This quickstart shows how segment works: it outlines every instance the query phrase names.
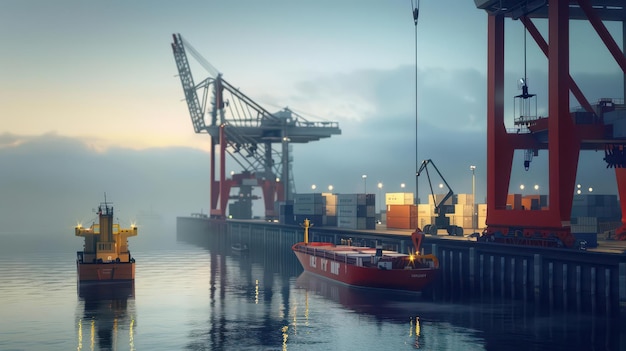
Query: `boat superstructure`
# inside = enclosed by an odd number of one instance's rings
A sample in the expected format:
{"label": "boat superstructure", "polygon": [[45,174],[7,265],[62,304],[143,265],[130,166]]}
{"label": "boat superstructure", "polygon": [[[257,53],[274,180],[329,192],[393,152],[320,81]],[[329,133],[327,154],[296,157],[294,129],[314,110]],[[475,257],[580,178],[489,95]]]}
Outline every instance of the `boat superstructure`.
{"label": "boat superstructure", "polygon": [[128,248],[128,238],[137,235],[137,228],[134,224],[129,228],[121,228],[119,224],[115,223],[113,215],[114,211],[112,204],[105,201],[98,208],[98,223],[93,223],[88,229],[79,225],[75,227],[75,236],[84,237],[84,246],[83,251],[77,251],[77,273],[79,282],[94,281],[117,281],[134,280],[135,274],[135,261]]}

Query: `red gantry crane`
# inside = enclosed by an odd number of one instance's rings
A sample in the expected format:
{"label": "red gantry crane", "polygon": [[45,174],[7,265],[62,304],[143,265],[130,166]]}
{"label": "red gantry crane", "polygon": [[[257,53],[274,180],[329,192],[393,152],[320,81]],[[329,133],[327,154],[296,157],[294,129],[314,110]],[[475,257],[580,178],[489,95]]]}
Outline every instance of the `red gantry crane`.
{"label": "red gantry crane", "polygon": [[[619,195],[621,201],[623,226],[616,231],[616,238],[626,240],[626,107],[622,99],[603,99],[596,104],[589,102],[570,74],[569,61],[570,25],[571,21],[588,21],[622,70],[626,75],[626,57],[605,26],[605,21],[621,22],[624,34],[626,11],[624,1],[620,0],[475,0],[476,7],[488,12],[488,51],[487,202],[487,228],[480,240],[526,245],[576,247],[576,239],[571,232],[571,215],[579,155],[581,150],[603,150],[607,167],[615,169]],[[504,18],[519,19],[548,59],[548,117],[540,117],[532,113],[533,94],[529,94],[526,82],[522,81],[522,94],[514,97],[520,109],[515,112],[515,124],[517,131],[508,132],[504,123]],[[538,150],[547,150],[549,157],[549,208],[544,210],[511,210],[506,207],[514,150],[526,150],[524,167],[529,168],[533,156],[538,155]],[[535,25],[534,19],[548,19],[548,39],[544,38]],[[570,92],[577,100],[584,110],[570,112]],[[625,48],[626,34],[622,40]]]}
{"label": "red gantry crane", "polygon": [[[222,78],[221,74],[206,60],[179,34],[174,34],[171,46],[195,133],[208,133],[211,137],[210,156],[211,160],[210,189],[210,217],[221,219],[225,218],[229,199],[235,199],[229,210],[229,215],[235,218],[248,219],[252,217],[252,200],[257,199],[252,193],[252,188],[258,186],[262,188],[266,219],[275,219],[278,215],[274,209],[275,201],[291,200],[294,187],[291,171],[290,143],[304,143],[330,137],[341,133],[337,122],[317,122],[309,121],[287,108],[275,113],[269,112]],[[187,56],[188,51],[202,67],[207,70],[210,76],[195,84]],[[231,179],[226,177],[226,154],[230,155],[243,170],[240,174],[231,174]],[[219,178],[216,178],[216,159],[219,154]],[[239,194],[230,196],[230,192],[233,187],[239,188]],[[204,118],[207,113],[210,117],[209,122]]]}

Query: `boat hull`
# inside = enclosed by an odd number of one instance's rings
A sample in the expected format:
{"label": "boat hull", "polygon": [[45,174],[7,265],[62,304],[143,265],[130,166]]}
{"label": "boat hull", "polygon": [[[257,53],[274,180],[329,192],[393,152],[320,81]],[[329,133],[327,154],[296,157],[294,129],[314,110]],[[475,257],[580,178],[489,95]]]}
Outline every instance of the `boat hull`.
{"label": "boat hull", "polygon": [[135,277],[135,262],[123,262],[101,263],[83,263],[77,262],[77,274],[79,282],[98,281],[132,281]]}
{"label": "boat hull", "polygon": [[346,284],[360,287],[386,289],[420,292],[435,280],[438,274],[438,269],[434,268],[392,269],[382,269],[375,267],[366,267],[353,265],[341,260],[335,260],[327,256],[321,257],[308,253],[297,250],[294,244],[294,252],[305,271],[333,280]]}

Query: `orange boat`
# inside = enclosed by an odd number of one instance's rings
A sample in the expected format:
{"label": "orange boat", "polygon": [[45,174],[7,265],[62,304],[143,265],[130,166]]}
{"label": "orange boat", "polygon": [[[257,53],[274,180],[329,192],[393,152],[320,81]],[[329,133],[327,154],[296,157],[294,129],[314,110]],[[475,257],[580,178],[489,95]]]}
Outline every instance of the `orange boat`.
{"label": "orange boat", "polygon": [[94,223],[88,228],[84,228],[79,224],[75,229],[75,236],[85,237],[84,250],[77,252],[77,274],[79,282],[100,281],[132,281],[135,277],[135,259],[131,257],[128,247],[128,237],[137,236],[137,227],[133,225],[126,229],[120,228],[119,224],[113,223],[113,207],[111,203],[107,203],[105,197],[105,202],[98,207],[99,224]]}
{"label": "orange boat", "polygon": [[380,247],[374,248],[360,247],[348,245],[338,245],[326,242],[308,242],[308,230],[311,225],[308,219],[303,224],[305,231],[305,240],[292,246],[293,250],[305,271],[336,281],[346,284],[360,287],[399,290],[419,292],[433,282],[438,275],[439,267],[437,258],[432,254],[424,255],[419,253],[421,242],[424,234],[417,230],[412,233],[412,240],[415,247],[415,254],[405,254],[393,251],[384,250]]}

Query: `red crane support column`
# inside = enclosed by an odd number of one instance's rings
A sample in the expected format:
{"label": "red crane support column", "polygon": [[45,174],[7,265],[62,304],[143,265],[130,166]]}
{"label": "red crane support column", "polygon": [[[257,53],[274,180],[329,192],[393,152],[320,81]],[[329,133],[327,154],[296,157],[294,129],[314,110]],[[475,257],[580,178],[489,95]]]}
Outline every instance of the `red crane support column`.
{"label": "red crane support column", "polygon": [[220,205],[219,212],[220,218],[225,218],[226,208],[229,199],[230,187],[230,183],[227,182],[226,177],[226,150],[227,142],[224,129],[226,127],[223,123],[220,127],[220,192]]}
{"label": "red crane support column", "polygon": [[216,148],[216,144],[214,140],[211,140],[210,153],[210,192],[211,190],[210,197],[210,214],[213,214],[214,211],[217,210],[217,207],[219,195],[219,185],[216,181],[215,174],[216,156],[215,158]]}
{"label": "red crane support column", "polygon": [[551,214],[551,222],[544,225],[552,227],[569,226],[580,147],[580,141],[575,132],[574,122],[569,111],[569,0],[549,0],[549,60],[548,64],[549,114],[548,128],[549,146],[549,186],[550,196],[549,205]]}
{"label": "red crane support column", "polygon": [[487,103],[487,218],[487,224],[491,223],[490,220],[497,209],[505,209],[514,148],[504,141],[506,137],[506,131],[504,121],[504,16],[498,15],[488,15],[488,52]]}
{"label": "red crane support column", "polygon": [[622,223],[621,227],[617,228],[615,232],[615,239],[620,240],[626,240],[626,168],[616,168],[615,171],[617,184],[622,216]]}
{"label": "red crane support column", "polygon": [[538,236],[546,237],[556,234],[567,247],[573,244],[573,238],[569,231],[569,222],[580,147],[580,139],[577,135],[574,124],[569,112],[569,35],[568,0],[550,0],[549,11],[549,99],[548,135],[549,167],[550,176],[549,185],[550,198],[548,210],[507,210],[506,205],[513,158],[515,150],[543,148],[527,133],[507,133],[504,122],[504,15],[488,15],[488,112],[487,141],[488,145],[487,172],[487,233],[508,236],[510,231],[522,231],[526,238]]}

